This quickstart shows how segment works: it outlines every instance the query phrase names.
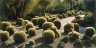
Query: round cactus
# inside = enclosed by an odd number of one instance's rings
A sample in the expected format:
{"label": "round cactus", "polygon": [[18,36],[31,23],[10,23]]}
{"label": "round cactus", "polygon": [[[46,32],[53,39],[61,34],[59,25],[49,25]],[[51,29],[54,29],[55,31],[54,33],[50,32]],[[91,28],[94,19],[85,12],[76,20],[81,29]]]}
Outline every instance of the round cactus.
{"label": "round cactus", "polygon": [[56,26],[51,26],[50,29],[51,30],[55,33],[55,38],[60,37],[61,37],[61,35],[59,31],[57,30]]}
{"label": "round cactus", "polygon": [[68,33],[69,39],[74,40],[79,39],[79,35],[80,36],[78,32],[75,31],[73,32]]}
{"label": "round cactus", "polygon": [[45,22],[42,26],[43,30],[46,30],[52,26],[53,26],[55,25],[51,22]]}
{"label": "round cactus", "polygon": [[27,38],[26,33],[22,31],[17,31],[19,32],[14,33],[13,38],[16,43],[23,42],[27,40]]}
{"label": "round cactus", "polygon": [[92,37],[95,33],[95,29],[92,27],[87,27],[85,30],[85,35],[90,36],[88,37]]}
{"label": "round cactus", "polygon": [[91,40],[93,40],[91,41],[96,43],[96,35],[94,35]]}
{"label": "round cactus", "polygon": [[27,25],[26,23],[26,31],[28,31],[28,29],[33,28],[34,28],[34,25],[32,23],[28,23]]}
{"label": "round cactus", "polygon": [[35,16],[34,18],[39,18],[39,16]]}
{"label": "round cactus", "polygon": [[73,31],[74,29],[74,25],[71,23],[67,23],[64,27],[64,33],[67,33],[68,35],[68,33]]}
{"label": "round cactus", "polygon": [[35,28],[31,28],[28,30],[29,36],[35,36],[37,31],[36,32]]}
{"label": "round cactus", "polygon": [[43,32],[43,39],[44,39],[46,43],[50,43],[54,41],[55,37],[55,33],[51,30],[47,30]]}
{"label": "round cactus", "polygon": [[52,22],[54,23],[54,25],[58,28],[56,29],[60,29],[61,25],[61,21],[60,20],[56,20]]}
{"label": "round cactus", "polygon": [[24,24],[25,24],[25,25],[31,22],[27,20],[25,20],[21,23]]}
{"label": "round cactus", "polygon": [[34,25],[38,25],[38,18],[34,18],[31,20]]}
{"label": "round cactus", "polygon": [[74,23],[74,30],[78,32],[79,30],[79,24],[78,23]]}
{"label": "round cactus", "polygon": [[1,25],[1,29],[4,31],[6,31],[6,28],[9,26],[11,26],[11,23],[7,22],[2,22]]}
{"label": "round cactus", "polygon": [[35,43],[36,42],[32,39],[30,40],[29,41],[29,45],[34,45]]}
{"label": "round cactus", "polygon": [[20,25],[21,25],[24,19],[22,18],[18,18],[17,20],[17,24]]}
{"label": "round cactus", "polygon": [[46,22],[47,22],[46,18],[42,17],[39,17],[38,22],[39,29],[40,28],[42,28],[42,25]]}
{"label": "round cactus", "polygon": [[8,26],[6,30],[9,32],[9,35],[13,35],[15,32],[14,26]]}
{"label": "round cactus", "polygon": [[9,39],[9,33],[7,31],[4,31],[0,32],[0,37],[1,41],[5,41]]}

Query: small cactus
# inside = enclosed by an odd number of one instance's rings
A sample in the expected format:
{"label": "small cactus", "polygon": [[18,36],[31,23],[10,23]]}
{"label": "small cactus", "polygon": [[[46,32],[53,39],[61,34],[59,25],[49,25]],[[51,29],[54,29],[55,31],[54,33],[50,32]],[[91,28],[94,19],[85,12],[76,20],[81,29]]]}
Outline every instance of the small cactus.
{"label": "small cactus", "polygon": [[74,30],[78,32],[79,32],[79,24],[77,23],[73,23],[74,25]]}
{"label": "small cactus", "polygon": [[51,22],[45,22],[42,26],[43,30],[46,30],[52,26],[53,26],[55,25]]}
{"label": "small cactus", "polygon": [[29,41],[29,45],[34,45],[35,43],[36,42],[32,39],[30,40]]}
{"label": "small cactus", "polygon": [[6,30],[9,32],[9,35],[13,35],[15,32],[14,26],[8,26]]}
{"label": "small cactus", "polygon": [[92,37],[95,33],[95,29],[92,27],[87,27],[85,30],[85,35],[90,36],[88,37]]}
{"label": "small cactus", "polygon": [[7,22],[2,22],[1,25],[1,29],[4,31],[6,31],[6,28],[9,26],[11,26],[11,23]]}
{"label": "small cactus", "polygon": [[92,42],[95,42],[96,44],[96,35],[93,35],[92,40],[91,38]]}
{"label": "small cactus", "polygon": [[22,23],[24,19],[22,18],[18,18],[17,20],[17,24],[20,25],[22,25]]}
{"label": "small cactus", "polygon": [[36,35],[37,30],[36,32],[35,28],[30,28],[28,31],[29,36],[33,36]]}
{"label": "small cactus", "polygon": [[4,31],[0,32],[0,37],[1,41],[5,41],[9,39],[9,33],[7,31]]}

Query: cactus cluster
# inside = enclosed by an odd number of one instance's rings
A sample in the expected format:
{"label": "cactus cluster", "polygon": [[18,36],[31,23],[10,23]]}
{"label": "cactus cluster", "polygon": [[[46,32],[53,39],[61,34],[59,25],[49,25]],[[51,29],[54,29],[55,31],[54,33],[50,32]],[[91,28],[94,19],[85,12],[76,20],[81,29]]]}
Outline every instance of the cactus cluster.
{"label": "cactus cluster", "polygon": [[68,35],[68,33],[73,31],[74,29],[74,25],[71,23],[67,23],[64,27],[64,33],[67,33]]}
{"label": "cactus cluster", "polygon": [[75,31],[73,32],[68,33],[69,39],[74,40],[79,39],[80,36],[78,32]]}
{"label": "cactus cluster", "polygon": [[42,28],[42,26],[46,21],[47,23],[47,19],[43,17],[39,17],[38,22],[39,29],[40,28]]}
{"label": "cactus cluster", "polygon": [[33,28],[34,28],[34,27],[33,23],[29,23],[27,24],[26,25],[26,31],[28,31],[28,29]]}
{"label": "cactus cluster", "polygon": [[42,26],[43,30],[47,30],[48,29],[52,26],[53,26],[55,25],[51,22],[45,22]]}
{"label": "cactus cluster", "polygon": [[53,31],[55,34],[55,38],[60,37],[61,37],[61,33],[57,30],[56,26],[51,26],[49,29]]}

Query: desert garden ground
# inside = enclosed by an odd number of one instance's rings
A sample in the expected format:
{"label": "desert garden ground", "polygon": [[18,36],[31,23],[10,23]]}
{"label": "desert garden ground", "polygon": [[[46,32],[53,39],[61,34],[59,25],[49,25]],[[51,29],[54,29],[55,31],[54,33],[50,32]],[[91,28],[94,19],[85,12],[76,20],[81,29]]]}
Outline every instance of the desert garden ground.
{"label": "desert garden ground", "polygon": [[96,16],[96,1],[94,0],[0,0],[0,48],[96,48]]}
{"label": "desert garden ground", "polygon": [[[45,41],[42,39],[42,35],[43,29],[39,29],[38,26],[35,26],[37,33],[35,36],[31,37],[29,37],[28,33],[27,36],[28,40],[22,43],[15,43],[13,39],[13,36],[9,36],[11,37],[6,41],[4,42],[0,42],[0,48],[16,48],[16,47],[20,48],[24,47],[29,48],[75,48],[73,45],[74,42],[69,42],[65,44],[66,43],[62,43],[62,39],[66,36],[69,36],[65,34],[64,33],[64,29],[63,29],[65,24],[69,23],[70,22],[76,18],[74,17],[70,17],[62,19],[61,20],[61,24],[62,24],[60,29],[59,30],[60,34],[61,32],[61,37],[56,38],[53,43],[49,44],[43,42]],[[21,28],[23,27],[21,26],[17,26],[15,21],[11,21],[11,24],[15,26],[15,32],[19,30],[19,31],[23,31],[26,32],[26,30]],[[84,32],[86,27],[83,27],[79,26],[80,39],[77,39],[80,41],[81,38],[83,38]],[[89,43],[91,44],[86,44],[82,47],[85,48],[95,48],[96,46],[95,47],[96,44]],[[29,41],[30,39],[34,39],[36,43],[35,45],[29,45]],[[1,33],[1,28],[0,31]],[[78,48],[79,48],[79,47],[78,46]]]}

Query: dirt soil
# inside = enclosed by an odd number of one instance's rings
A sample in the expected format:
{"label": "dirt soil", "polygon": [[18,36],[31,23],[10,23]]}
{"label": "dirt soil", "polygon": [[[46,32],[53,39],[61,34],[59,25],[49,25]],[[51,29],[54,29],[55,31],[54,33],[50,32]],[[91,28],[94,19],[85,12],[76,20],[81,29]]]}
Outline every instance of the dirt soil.
{"label": "dirt soil", "polygon": [[[53,43],[49,44],[44,43],[44,40],[42,38],[42,34],[43,30],[38,28],[36,25],[35,27],[37,31],[37,34],[35,36],[31,37],[30,38],[28,34],[27,33],[28,40],[26,42],[20,43],[15,43],[13,39],[13,36],[9,36],[11,37],[5,42],[0,42],[0,48],[14,48],[19,47],[17,48],[22,48],[22,46],[26,46],[26,48],[77,48],[72,45],[74,44],[69,42],[65,44],[64,43],[61,47],[60,43],[61,41],[64,37],[64,36],[68,36],[64,34],[64,32],[63,28],[65,24],[70,22],[74,19],[76,18],[72,17],[69,17],[67,18],[61,19],[62,25],[61,29],[59,29],[59,33],[60,32],[62,36],[58,38],[55,39]],[[85,27],[80,27],[80,33],[79,31],[80,35],[80,37],[81,39],[84,34],[84,31]],[[18,26],[20,27],[15,26],[15,31],[21,31],[19,30],[23,31],[27,32],[26,31],[24,28],[23,30],[21,26]],[[29,41],[30,39],[34,39],[36,43],[36,44],[32,46],[30,44],[29,46]],[[90,45],[86,46],[83,46],[83,48],[96,48],[96,44],[91,44],[91,47],[87,47]],[[13,25],[15,25],[14,23]],[[13,22],[12,21],[12,23],[13,23]],[[1,31],[1,30],[0,29],[0,31]],[[79,47],[78,46],[78,48],[79,48]]]}

